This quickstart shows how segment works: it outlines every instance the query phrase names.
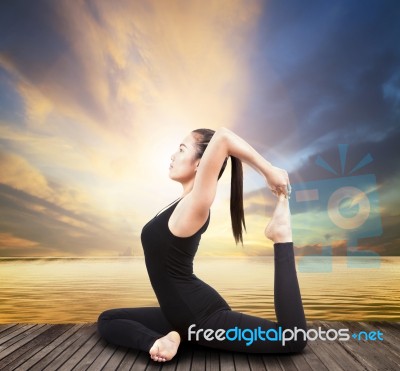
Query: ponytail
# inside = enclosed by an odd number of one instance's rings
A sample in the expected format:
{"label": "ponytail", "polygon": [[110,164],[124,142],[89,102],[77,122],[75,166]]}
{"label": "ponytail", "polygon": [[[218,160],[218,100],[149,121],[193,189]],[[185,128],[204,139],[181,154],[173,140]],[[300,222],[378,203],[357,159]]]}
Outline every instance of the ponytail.
{"label": "ponytail", "polygon": [[[231,156],[231,186],[230,209],[232,229],[236,244],[240,241],[243,246],[243,228],[246,230],[243,205],[243,173],[242,162],[236,157]],[[215,131],[210,129],[206,129],[197,129],[192,131],[196,136],[197,158],[201,158],[203,155]],[[218,179],[222,176],[226,166],[228,157],[226,158],[221,168]]]}
{"label": "ponytail", "polygon": [[243,246],[243,227],[245,231],[246,229],[245,220],[244,216],[243,199],[243,171],[242,162],[238,158],[231,156],[231,185],[230,208],[232,229],[236,244],[240,241]]}

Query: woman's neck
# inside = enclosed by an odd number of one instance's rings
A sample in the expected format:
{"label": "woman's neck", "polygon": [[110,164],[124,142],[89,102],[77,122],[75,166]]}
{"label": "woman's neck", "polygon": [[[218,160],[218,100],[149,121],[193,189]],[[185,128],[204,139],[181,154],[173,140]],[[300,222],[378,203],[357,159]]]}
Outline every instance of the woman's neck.
{"label": "woman's neck", "polygon": [[194,178],[193,180],[187,183],[182,183],[183,191],[181,197],[182,198],[186,196],[186,195],[190,193],[193,188],[194,182]]}

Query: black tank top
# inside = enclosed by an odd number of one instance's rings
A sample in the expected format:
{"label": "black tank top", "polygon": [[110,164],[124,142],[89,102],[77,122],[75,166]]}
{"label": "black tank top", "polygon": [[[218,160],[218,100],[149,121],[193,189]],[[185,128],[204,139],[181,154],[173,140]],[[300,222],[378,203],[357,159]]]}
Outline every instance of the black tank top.
{"label": "black tank top", "polygon": [[201,237],[208,227],[210,216],[200,230],[190,237],[183,238],[173,235],[169,229],[168,222],[171,215],[180,200],[178,200],[147,223],[143,228],[141,238],[144,251],[146,265],[151,283],[161,308],[168,321],[180,332],[184,334],[188,326],[192,324],[200,324],[215,312],[224,309],[231,309],[223,298],[211,287],[195,276],[193,272],[193,261],[197,251]]}

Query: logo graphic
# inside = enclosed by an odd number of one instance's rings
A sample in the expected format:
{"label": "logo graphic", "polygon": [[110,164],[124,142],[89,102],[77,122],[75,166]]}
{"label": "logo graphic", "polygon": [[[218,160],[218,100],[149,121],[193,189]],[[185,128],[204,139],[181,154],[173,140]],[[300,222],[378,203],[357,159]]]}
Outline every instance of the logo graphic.
{"label": "logo graphic", "polygon": [[280,326],[276,328],[263,329],[260,325],[256,328],[241,328],[237,326],[226,329],[204,329],[202,328],[196,329],[197,325],[193,324],[188,327],[188,341],[198,341],[202,340],[209,341],[233,341],[244,342],[246,346],[250,346],[256,341],[262,341],[281,342],[284,347],[288,341],[292,340],[296,341],[299,339],[314,341],[318,339],[325,341],[334,341],[338,339],[340,341],[347,341],[352,338],[361,341],[383,341],[383,334],[380,330],[376,331],[353,333],[350,338],[350,330],[347,328],[325,330],[321,327],[308,329],[307,331],[296,326],[292,329],[284,329]]}
{"label": "logo graphic", "polygon": [[[376,179],[374,174],[358,175],[351,175],[373,161],[371,154],[365,155],[357,165],[346,174],[345,173],[348,145],[342,144],[338,146],[341,166],[341,176],[319,155],[316,160],[316,164],[338,177],[330,179],[300,183],[292,185],[292,196],[290,200],[290,205],[293,217],[293,229],[295,241],[301,245],[316,246],[322,246],[321,254],[305,255],[299,262],[299,271],[306,272],[332,272],[332,244],[336,242],[345,242],[347,246],[347,259],[348,267],[355,268],[376,268],[380,266],[380,259],[379,254],[368,250],[358,250],[360,239],[381,236],[382,230]],[[369,259],[361,259],[366,256]]]}

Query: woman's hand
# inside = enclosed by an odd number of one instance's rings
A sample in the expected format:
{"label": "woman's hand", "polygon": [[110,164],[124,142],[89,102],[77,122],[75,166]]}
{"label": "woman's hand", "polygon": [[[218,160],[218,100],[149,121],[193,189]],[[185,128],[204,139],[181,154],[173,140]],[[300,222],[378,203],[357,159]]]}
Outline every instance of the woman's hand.
{"label": "woman's hand", "polygon": [[266,179],[270,189],[271,189],[272,193],[278,197],[282,194],[286,196],[284,197],[290,198],[291,188],[289,179],[288,174],[285,170],[274,166],[272,166],[266,175]]}

